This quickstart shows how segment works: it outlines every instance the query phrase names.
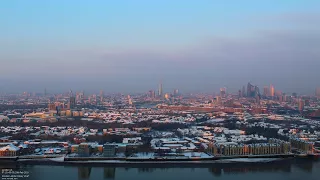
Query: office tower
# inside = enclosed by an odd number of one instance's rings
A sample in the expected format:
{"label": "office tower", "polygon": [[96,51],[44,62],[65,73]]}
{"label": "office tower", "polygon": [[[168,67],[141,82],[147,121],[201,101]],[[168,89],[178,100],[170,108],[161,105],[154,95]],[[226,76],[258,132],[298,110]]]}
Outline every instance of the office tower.
{"label": "office tower", "polygon": [[316,90],[316,94],[315,95],[320,98],[320,88],[319,86]]}
{"label": "office tower", "polygon": [[175,97],[179,95],[179,90],[178,89],[174,89],[173,94],[174,98]]}
{"label": "office tower", "polygon": [[260,91],[258,86],[253,87],[255,88],[254,91],[254,96],[260,96]]}
{"label": "office tower", "polygon": [[169,100],[170,98],[170,96],[167,92],[164,97],[165,97],[166,100]]}
{"label": "office tower", "polygon": [[253,93],[255,92],[255,87],[250,83],[248,83],[247,86],[247,97],[254,97]]}
{"label": "office tower", "polygon": [[305,103],[304,104],[304,100],[300,99],[299,102],[298,107],[299,111],[303,111]]}
{"label": "office tower", "polygon": [[270,85],[270,96],[274,97],[275,95],[275,89],[273,85]]}
{"label": "office tower", "polygon": [[44,96],[47,96],[47,91],[45,87],[44,92]]}
{"label": "office tower", "polygon": [[148,93],[148,96],[151,98],[155,98],[155,91],[154,90],[150,90]]}
{"label": "office tower", "polygon": [[270,93],[269,92],[269,88],[270,87],[266,86],[265,85],[263,95],[267,97],[267,95],[268,97]]}
{"label": "office tower", "polygon": [[220,88],[220,96],[222,97],[226,97],[226,88],[224,87],[225,88]]}
{"label": "office tower", "polygon": [[163,97],[163,93],[162,80],[159,85],[158,94],[159,97]]}
{"label": "office tower", "polygon": [[216,96],[216,104],[220,105],[222,103],[221,96]]}
{"label": "office tower", "polygon": [[103,90],[100,90],[100,95],[99,93],[100,98],[103,97],[104,97],[104,93]]}
{"label": "office tower", "polygon": [[69,107],[69,109],[74,109],[76,105],[76,99],[73,95],[72,89],[71,91],[70,89],[69,96],[70,96],[68,105]]}
{"label": "office tower", "polygon": [[100,90],[99,98],[100,96],[100,102],[103,102],[104,100],[104,94],[103,90]]}
{"label": "office tower", "polygon": [[242,97],[245,97],[246,96],[245,91],[246,93],[245,86],[243,86],[242,89]]}
{"label": "office tower", "polygon": [[259,104],[260,104],[260,98],[261,100],[260,95],[258,95],[254,98],[256,98],[256,103]]}
{"label": "office tower", "polygon": [[242,97],[242,93],[241,90],[238,90],[238,98],[241,98]]}

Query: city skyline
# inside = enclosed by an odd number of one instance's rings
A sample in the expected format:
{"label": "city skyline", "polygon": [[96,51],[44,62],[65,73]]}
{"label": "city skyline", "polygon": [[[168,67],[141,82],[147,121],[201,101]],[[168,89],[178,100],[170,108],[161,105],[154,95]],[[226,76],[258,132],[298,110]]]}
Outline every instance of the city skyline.
{"label": "city skyline", "polygon": [[[198,91],[185,91],[184,92],[182,88],[182,94],[198,94],[196,93],[203,94],[201,93],[208,94],[224,96],[222,93],[226,95],[239,95],[239,97],[251,97],[262,96],[260,95],[266,96],[273,97],[281,95],[291,95],[295,94],[301,96],[314,96],[319,97],[320,91],[320,87],[315,88],[314,92],[309,93],[293,92],[295,91],[289,92],[283,91],[280,89],[276,89],[271,83],[270,86],[262,86],[262,91],[259,90],[259,86],[250,84],[252,83],[248,81],[247,88],[246,89],[244,85],[242,88],[238,88],[238,90],[234,89],[233,88],[231,92],[227,87],[220,87],[220,88],[202,92]],[[143,90],[143,91],[132,92],[132,91],[125,92],[121,91],[110,92],[105,92],[105,90],[101,89],[100,90],[96,89],[95,91],[86,91],[83,89],[75,89],[76,94],[83,94],[98,95],[100,98],[106,95],[117,94],[147,94],[150,96],[159,97],[163,97],[167,94],[176,95],[180,93],[181,89],[175,88],[163,88],[162,80],[158,85],[158,90],[156,87]],[[71,89],[67,90],[66,89],[59,91],[48,92],[47,88],[45,88],[44,93],[39,90],[33,91],[26,91],[20,90],[22,91],[8,92],[0,92],[0,94],[25,94],[27,93],[34,96],[36,94],[41,95],[39,94],[45,95],[64,94],[68,93],[71,98],[75,96]],[[249,92],[248,90],[249,87]]]}
{"label": "city skyline", "polygon": [[184,3],[168,1],[140,1],[136,2],[120,1],[115,2],[97,1],[92,2],[80,1],[42,1],[32,0],[27,2],[21,1],[11,1],[3,2],[0,8],[0,21],[3,30],[0,34],[0,74],[1,92],[37,91],[46,88],[52,92],[59,92],[69,88],[80,89],[90,92],[100,89],[111,92],[143,92],[152,87],[161,79],[165,82],[164,89],[180,89],[186,92],[213,92],[224,86],[235,93],[248,81],[260,87],[271,84],[285,92],[314,93],[314,89],[320,86],[318,79],[320,75],[317,69],[320,65],[318,49],[320,48],[319,1],[312,0],[307,3],[300,1],[255,1],[249,0],[227,4],[217,1],[184,1]]}

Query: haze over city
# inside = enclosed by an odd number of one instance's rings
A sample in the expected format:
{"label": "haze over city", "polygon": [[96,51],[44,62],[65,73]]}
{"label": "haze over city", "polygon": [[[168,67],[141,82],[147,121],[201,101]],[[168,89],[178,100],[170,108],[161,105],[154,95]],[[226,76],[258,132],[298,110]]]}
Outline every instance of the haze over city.
{"label": "haze over city", "polygon": [[210,0],[194,1],[171,1],[167,0],[157,1],[140,0],[136,1],[83,1],[79,0],[59,1],[45,1],[37,0],[23,1],[11,0],[2,2],[0,8],[0,74],[1,92],[43,91],[44,87],[50,92],[67,91],[71,89],[95,92],[102,89],[106,92],[144,92],[150,89],[156,89],[158,84],[162,79],[164,90],[168,91],[177,88],[184,92],[198,91],[205,92],[219,91],[219,87],[227,87],[231,92],[235,92],[250,81],[262,88],[271,84],[285,92],[314,93],[315,88],[319,86],[320,68],[320,1],[314,0],[305,1],[291,0],[278,1],[274,0],[264,1],[247,0],[224,3]]}

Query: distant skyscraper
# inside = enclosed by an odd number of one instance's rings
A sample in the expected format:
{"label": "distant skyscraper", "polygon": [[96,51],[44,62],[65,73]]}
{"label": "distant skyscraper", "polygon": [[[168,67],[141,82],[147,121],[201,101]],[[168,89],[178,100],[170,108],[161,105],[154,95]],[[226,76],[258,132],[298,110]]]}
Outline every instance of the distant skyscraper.
{"label": "distant skyscraper", "polygon": [[247,88],[247,97],[255,97],[256,91],[256,86],[254,86],[250,83],[248,83]]}
{"label": "distant skyscraper", "polygon": [[257,97],[255,96],[260,96],[260,91],[258,86],[253,87],[255,88],[254,91],[254,96]]}
{"label": "distant skyscraper", "polygon": [[282,92],[278,90],[275,92],[275,96],[279,98],[281,95],[282,97]]}
{"label": "distant skyscraper", "polygon": [[216,98],[216,104],[220,105],[222,103],[221,96],[216,96],[215,100]]}
{"label": "distant skyscraper", "polygon": [[158,94],[159,97],[163,97],[163,93],[162,80],[159,85]]}
{"label": "distant skyscraper", "polygon": [[170,96],[167,92],[164,97],[165,97],[166,100],[169,100],[170,98]]}
{"label": "distant skyscraper", "polygon": [[220,88],[220,96],[222,97],[226,97],[226,88],[224,87],[225,88]]}
{"label": "distant skyscraper", "polygon": [[274,97],[275,95],[275,89],[273,85],[270,85],[270,96]]}
{"label": "distant skyscraper", "polygon": [[174,89],[173,94],[174,98],[175,97],[179,95],[179,90],[178,89]]}
{"label": "distant skyscraper", "polygon": [[70,90],[69,95],[70,96],[68,106],[69,104],[69,109],[74,109],[76,105],[76,99],[73,94],[72,90]]}
{"label": "distant skyscraper", "polygon": [[246,95],[246,94],[245,91],[246,93],[245,86],[243,86],[242,91],[242,97],[245,97]]}
{"label": "distant skyscraper", "polygon": [[150,90],[148,96],[151,98],[155,98],[155,91],[154,90]]}
{"label": "distant skyscraper", "polygon": [[45,87],[44,92],[44,96],[47,96],[47,89]]}
{"label": "distant skyscraper", "polygon": [[100,90],[99,98],[100,96],[100,102],[103,102],[104,100],[104,94],[103,90]]}
{"label": "distant skyscraper", "polygon": [[263,95],[265,96],[269,96],[270,92],[269,94],[269,88],[270,87],[266,86],[265,85]]}
{"label": "distant skyscraper", "polygon": [[305,103],[304,100],[300,99],[299,102],[298,107],[299,111],[303,111]]}
{"label": "distant skyscraper", "polygon": [[76,105],[76,101],[74,100],[76,100],[74,96],[72,96],[71,98],[70,96],[69,103],[69,107],[70,109],[74,109]]}
{"label": "distant skyscraper", "polygon": [[132,105],[133,103],[130,95],[127,96],[129,105]]}

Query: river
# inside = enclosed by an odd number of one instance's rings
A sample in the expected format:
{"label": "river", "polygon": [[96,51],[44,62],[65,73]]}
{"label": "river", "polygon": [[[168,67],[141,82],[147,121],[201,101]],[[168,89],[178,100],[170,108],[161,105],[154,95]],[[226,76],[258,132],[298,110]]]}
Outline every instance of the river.
{"label": "river", "polygon": [[11,168],[15,171],[23,171],[28,173],[28,177],[24,178],[18,178],[15,180],[64,180],[62,179],[71,180],[106,180],[110,179],[119,180],[187,180],[199,179],[204,180],[210,179],[229,180],[239,179],[252,180],[275,180],[279,179],[284,180],[318,180],[320,177],[320,160],[303,160],[293,160],[285,164],[270,164],[246,165],[234,167],[232,164],[224,167],[197,167],[196,163],[193,167],[182,167],[171,165],[171,167],[123,167],[97,167],[75,166],[28,165],[22,166],[8,166],[0,165],[1,170]]}

